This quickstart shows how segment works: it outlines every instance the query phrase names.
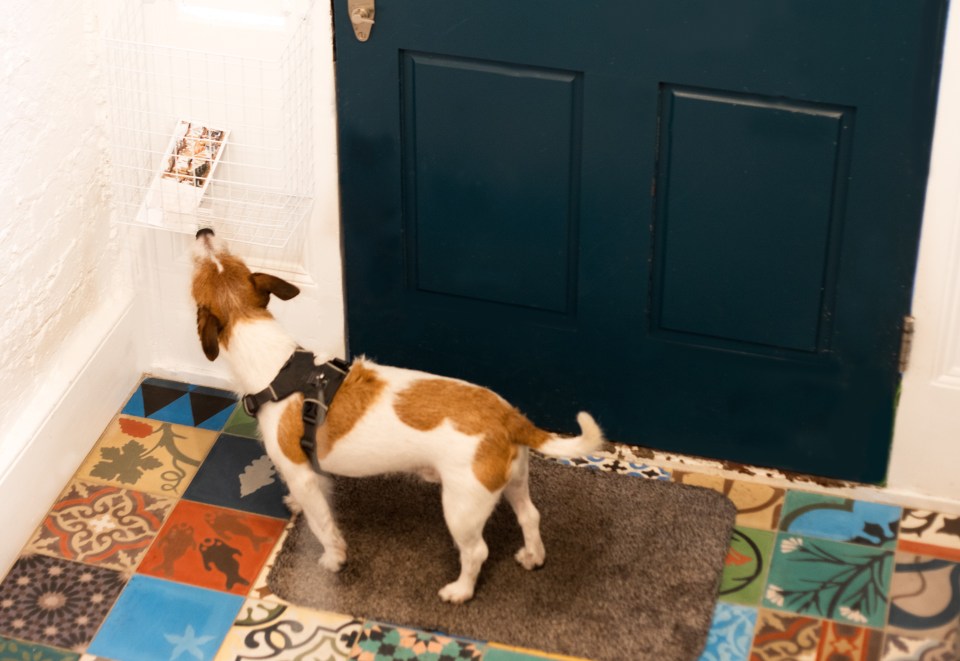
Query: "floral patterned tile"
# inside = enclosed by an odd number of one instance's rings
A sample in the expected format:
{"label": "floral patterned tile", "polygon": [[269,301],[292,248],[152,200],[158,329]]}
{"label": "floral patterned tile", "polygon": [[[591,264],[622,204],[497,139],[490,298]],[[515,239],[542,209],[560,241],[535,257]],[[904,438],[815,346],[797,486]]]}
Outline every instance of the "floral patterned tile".
{"label": "floral patterned tile", "polygon": [[216,657],[216,661],[230,661],[236,659],[312,659],[320,661],[346,661],[360,636],[362,622],[350,616],[321,612],[268,601],[250,599],[245,602]]}
{"label": "floral patterned tile", "polygon": [[757,608],[722,602],[718,602],[714,612],[713,619],[704,650],[699,661],[746,661],[749,657],[752,640],[758,614]]}
{"label": "floral patterned tile", "polygon": [[261,443],[250,438],[221,434],[203,462],[184,494],[184,498],[201,502],[284,519],[288,519],[291,515],[283,500],[287,490]]}
{"label": "floral patterned tile", "polygon": [[79,654],[16,640],[0,637],[0,658],[4,661],[76,661],[81,658]]}
{"label": "floral patterned tile", "polygon": [[779,533],[763,601],[763,606],[800,614],[826,618],[846,623],[880,628],[884,626],[893,562],[893,552],[857,545]]}
{"label": "floral patterned tile", "polygon": [[147,378],[123,408],[122,414],[146,418],[209,430],[221,430],[227,421],[237,404],[236,397],[228,391],[153,378]]}
{"label": "floral patterned tile", "polygon": [[153,545],[141,563],[138,573],[180,581],[194,585],[246,595],[285,526],[285,521],[183,500],[174,509]]}
{"label": "floral patterned tile", "polygon": [[749,661],[816,661],[821,632],[822,620],[774,611],[760,610]]}
{"label": "floral patterned tile", "polygon": [[818,648],[817,661],[823,661],[880,661],[883,635],[881,631],[828,621],[823,623],[823,628]]}
{"label": "floral patterned tile", "polygon": [[767,575],[775,537],[774,532],[741,527],[735,527],[732,534],[730,547],[726,559],[719,592],[720,599],[727,602],[757,606],[760,602]]}
{"label": "floral patterned tile", "polygon": [[914,638],[944,640],[960,628],[960,564],[941,559],[898,552],[890,589],[890,606],[888,631]]}
{"label": "floral patterned tile", "polygon": [[960,562],[960,515],[947,515],[930,511],[905,509],[900,524],[900,538],[898,547],[902,550]]}
{"label": "floral patterned tile", "polygon": [[120,487],[126,487],[166,496],[181,496],[216,439],[217,433],[153,420],[147,420],[121,415],[110,424],[76,474],[77,478]]}
{"label": "floral patterned tile", "polygon": [[736,505],[738,513],[736,521],[737,525],[768,530],[777,530],[785,495],[784,489],[763,484],[731,479],[722,477],[682,471],[674,471],[673,478],[675,482],[708,488],[726,495]]}
{"label": "floral patterned tile", "polygon": [[146,661],[199,660],[212,658],[229,630],[243,601],[241,597],[224,593],[138,575],[133,577],[90,646],[90,654],[109,659]]}
{"label": "floral patterned tile", "polygon": [[159,531],[166,517],[175,504],[175,500],[146,493],[74,480],[66,489],[27,545],[25,551],[31,553],[36,552],[114,569],[131,574]]}
{"label": "floral patterned tile", "polygon": [[827,495],[796,491],[789,491],[786,496],[779,527],[781,531],[821,538],[891,548],[895,547],[902,508],[892,506]]}
{"label": "floral patterned tile", "polygon": [[957,661],[960,657],[960,640],[958,640],[958,632],[954,631],[949,640],[928,640],[912,638],[895,634],[887,633],[885,637],[881,661]]}
{"label": "floral patterned tile", "polygon": [[359,661],[392,661],[396,659],[415,661],[480,661],[483,653],[482,644],[406,628],[371,622],[366,622],[357,643],[349,659]]}
{"label": "floral patterned tile", "polygon": [[622,474],[651,479],[666,481],[670,480],[670,473],[661,468],[644,463],[629,461],[607,454],[602,454],[596,456],[580,457],[569,459],[557,459],[558,463],[608,472]]}
{"label": "floral patterned tile", "polygon": [[0,635],[60,648],[80,653],[85,650],[126,583],[119,572],[37,554],[21,556],[0,585]]}

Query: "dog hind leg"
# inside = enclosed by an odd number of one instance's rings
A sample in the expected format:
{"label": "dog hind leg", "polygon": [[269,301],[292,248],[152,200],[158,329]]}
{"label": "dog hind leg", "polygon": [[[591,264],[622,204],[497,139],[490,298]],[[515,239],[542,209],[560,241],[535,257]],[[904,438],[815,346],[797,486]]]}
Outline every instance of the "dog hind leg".
{"label": "dog hind leg", "polygon": [[444,481],[442,488],[442,501],[445,519],[449,530],[460,552],[461,571],[457,580],[445,586],[438,593],[443,601],[454,603],[462,603],[472,598],[477,578],[481,568],[488,555],[488,548],[482,536],[484,526],[499,498],[500,492],[491,493],[474,480],[469,480],[465,483],[458,480]]}
{"label": "dog hind leg", "polygon": [[540,533],[540,514],[530,498],[529,487],[529,454],[526,448],[522,448],[516,461],[514,475],[505,487],[504,494],[516,516],[524,537],[524,546],[515,554],[515,558],[525,569],[532,570],[543,565],[545,560],[545,550]]}
{"label": "dog hind leg", "polygon": [[314,472],[311,468],[303,467],[303,471],[293,479],[288,480],[288,486],[294,500],[301,508],[310,529],[324,547],[324,551],[318,563],[329,571],[336,572],[340,570],[346,559],[346,543],[336,523],[329,503],[330,479]]}

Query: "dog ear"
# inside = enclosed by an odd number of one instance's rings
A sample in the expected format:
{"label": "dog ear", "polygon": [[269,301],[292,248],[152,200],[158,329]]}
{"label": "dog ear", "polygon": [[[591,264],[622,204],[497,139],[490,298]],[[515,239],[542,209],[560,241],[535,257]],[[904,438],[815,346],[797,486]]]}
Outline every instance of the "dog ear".
{"label": "dog ear", "polygon": [[198,332],[203,350],[208,360],[213,361],[219,356],[219,343],[218,336],[222,326],[220,321],[207,307],[198,307],[197,312],[197,322]]}
{"label": "dog ear", "polygon": [[251,276],[254,286],[259,293],[266,295],[272,294],[283,300],[288,300],[298,295],[300,291],[298,287],[278,277],[264,273],[253,273]]}

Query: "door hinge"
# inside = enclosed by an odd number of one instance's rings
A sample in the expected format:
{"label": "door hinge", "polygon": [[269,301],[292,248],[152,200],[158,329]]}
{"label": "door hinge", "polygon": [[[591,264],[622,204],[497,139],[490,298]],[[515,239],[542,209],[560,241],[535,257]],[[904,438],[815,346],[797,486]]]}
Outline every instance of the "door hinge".
{"label": "door hinge", "polygon": [[905,373],[909,365],[909,361],[912,348],[915,325],[915,318],[912,316],[905,316],[902,324],[899,358],[899,364],[898,368],[900,373]]}

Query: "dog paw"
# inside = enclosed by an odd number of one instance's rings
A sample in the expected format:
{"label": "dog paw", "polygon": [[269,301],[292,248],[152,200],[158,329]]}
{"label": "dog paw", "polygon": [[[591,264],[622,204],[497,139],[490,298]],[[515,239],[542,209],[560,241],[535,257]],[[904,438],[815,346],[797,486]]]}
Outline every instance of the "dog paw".
{"label": "dog paw", "polygon": [[283,501],[288,509],[292,514],[299,514],[302,512],[302,508],[298,501],[291,495],[287,494],[289,495],[284,496]]}
{"label": "dog paw", "polygon": [[329,571],[335,573],[341,571],[346,559],[345,554],[327,551],[322,554],[318,562],[320,566]]}
{"label": "dog paw", "polygon": [[463,603],[472,598],[474,591],[472,586],[468,587],[463,585],[459,582],[453,582],[443,587],[438,593],[441,599],[445,602],[456,604]]}
{"label": "dog paw", "polygon": [[537,552],[532,551],[524,546],[514,556],[517,562],[527,570],[533,570],[543,565],[545,560],[545,552],[541,549]]}

